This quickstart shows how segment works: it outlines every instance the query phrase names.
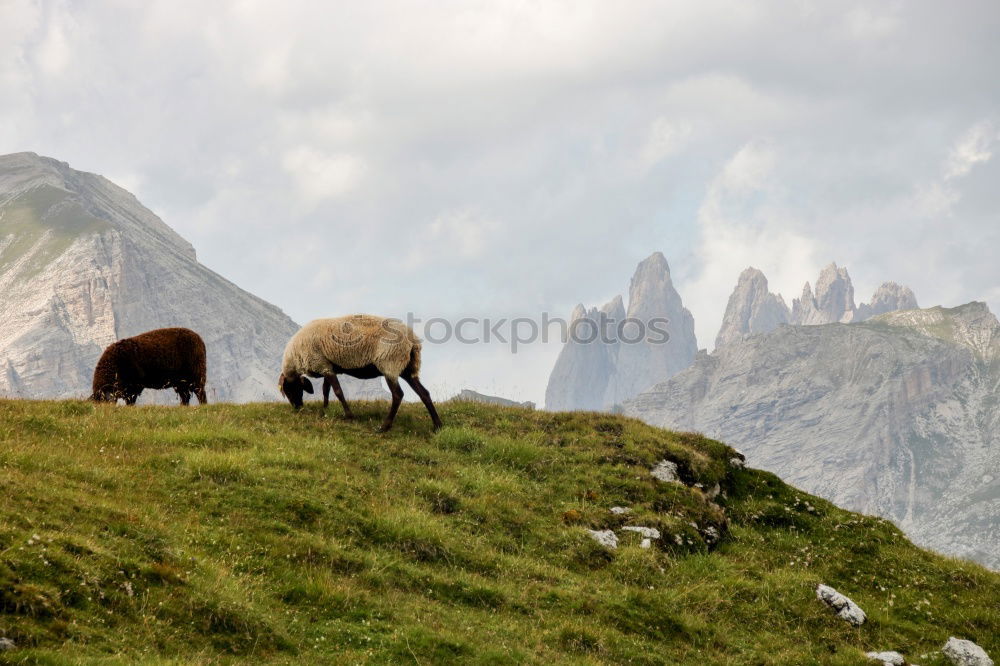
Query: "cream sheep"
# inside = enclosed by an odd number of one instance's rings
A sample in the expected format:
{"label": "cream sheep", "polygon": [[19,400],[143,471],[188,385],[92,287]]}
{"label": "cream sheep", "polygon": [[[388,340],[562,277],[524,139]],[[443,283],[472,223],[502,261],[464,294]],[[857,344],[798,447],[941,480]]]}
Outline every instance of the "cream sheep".
{"label": "cream sheep", "polygon": [[313,320],[304,326],[290,339],[285,348],[279,390],[297,410],[303,405],[303,392],[314,393],[312,385],[307,377],[323,378],[324,410],[328,405],[330,387],[344,408],[346,418],[354,418],[336,375],[341,373],[362,379],[368,379],[383,376],[392,395],[391,407],[379,431],[384,432],[391,428],[403,395],[398,379],[403,378],[421,399],[428,411],[436,429],[442,426],[429,393],[418,379],[421,360],[421,342],[410,328],[400,320],[363,314]]}

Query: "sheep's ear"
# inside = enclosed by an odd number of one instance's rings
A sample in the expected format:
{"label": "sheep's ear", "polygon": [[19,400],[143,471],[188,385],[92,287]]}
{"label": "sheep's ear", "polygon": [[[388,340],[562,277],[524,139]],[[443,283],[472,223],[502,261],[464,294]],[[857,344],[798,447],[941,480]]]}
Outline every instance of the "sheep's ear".
{"label": "sheep's ear", "polygon": [[301,381],[303,389],[306,393],[313,394],[314,390],[312,384],[310,380],[303,376],[301,377]]}
{"label": "sheep's ear", "polygon": [[283,373],[279,375],[278,384],[278,388],[280,393],[283,397],[285,396],[284,387],[285,377]]}

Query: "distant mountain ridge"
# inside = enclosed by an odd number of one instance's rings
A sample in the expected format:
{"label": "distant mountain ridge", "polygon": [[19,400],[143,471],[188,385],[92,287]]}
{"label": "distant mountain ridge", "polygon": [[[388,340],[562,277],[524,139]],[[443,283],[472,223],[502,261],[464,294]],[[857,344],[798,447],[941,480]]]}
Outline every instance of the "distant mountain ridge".
{"label": "distant mountain ridge", "polygon": [[[128,192],[99,175],[74,170],[65,163],[29,152],[0,156],[0,395],[27,397],[83,397],[89,394],[93,367],[105,346],[115,340],[162,326],[187,326],[202,335],[208,347],[208,399],[231,401],[276,400],[276,382],[284,344],[299,327],[278,308],[245,291],[198,263],[194,248]],[[349,392],[357,392],[359,384],[349,381]]]}
{"label": "distant mountain ridge", "polygon": [[789,309],[781,295],[768,292],[768,281],[761,271],[752,267],[743,271],[733,292],[729,299],[720,330],[716,339],[716,348],[742,340],[752,335],[767,333],[783,324],[802,325],[819,325],[838,322],[847,323],[864,321],[874,316],[897,310],[914,309],[920,307],[911,289],[893,282],[885,282],[874,292],[870,304],[855,306],[853,285],[847,269],[831,263],[821,271],[814,294],[809,282],[805,283],[801,297],[793,300],[793,307]]}
{"label": "distant mountain ridge", "polygon": [[646,391],[625,405],[625,412],[654,425],[701,432],[743,449],[751,464],[779,474],[783,479],[850,509],[881,515],[898,523],[915,542],[947,554],[967,557],[1000,569],[1000,387],[1000,324],[983,302],[958,307],[892,311],[861,323],[782,327],[720,347],[712,354],[699,357],[690,368]]}

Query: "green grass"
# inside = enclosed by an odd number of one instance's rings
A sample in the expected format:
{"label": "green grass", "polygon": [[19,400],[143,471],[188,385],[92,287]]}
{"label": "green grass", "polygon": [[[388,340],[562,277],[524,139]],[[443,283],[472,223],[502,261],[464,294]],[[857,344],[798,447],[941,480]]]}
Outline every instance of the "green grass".
{"label": "green grass", "polygon": [[40,271],[51,261],[59,256],[81,235],[99,232],[110,228],[110,224],[91,215],[72,199],[70,192],[48,185],[41,185],[19,195],[0,208],[0,241],[11,237],[11,242],[0,251],[0,270],[7,268],[31,252],[31,259],[22,270],[22,279],[31,277]]}
{"label": "green grass", "polygon": [[[386,405],[360,402],[355,423],[320,415],[314,403],[299,414],[280,404],[124,408],[77,402],[0,401],[0,633],[14,640],[19,649],[0,654],[0,663],[69,663],[531,663],[866,664],[863,651],[896,649],[922,664],[944,663],[937,651],[950,634],[975,640],[995,657],[1000,653],[1000,576],[978,566],[919,551],[889,522],[844,511],[786,485],[771,474],[730,467],[731,448],[695,435],[670,433],[618,416],[537,412],[469,403],[442,404],[445,429],[434,435],[421,405],[404,405],[392,433],[374,434]],[[815,599],[814,586],[822,581],[853,597],[869,614],[869,622],[857,630],[835,617]],[[626,524],[655,526],[665,537],[651,550],[623,533],[618,551],[606,551],[589,538],[584,528],[613,528]],[[664,456],[676,462],[687,485],[655,483],[647,471]],[[726,494],[712,502],[693,483],[709,489],[718,483]],[[718,547],[709,547],[708,526],[724,535]],[[609,514],[615,504],[634,508],[630,517]]]}

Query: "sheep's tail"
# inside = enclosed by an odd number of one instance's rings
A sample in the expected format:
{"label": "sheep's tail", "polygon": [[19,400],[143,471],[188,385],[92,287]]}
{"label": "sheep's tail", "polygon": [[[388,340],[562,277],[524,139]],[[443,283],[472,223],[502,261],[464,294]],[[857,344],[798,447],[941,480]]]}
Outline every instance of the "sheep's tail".
{"label": "sheep's tail", "polygon": [[422,341],[410,330],[409,335],[411,344],[410,357],[406,370],[411,377],[418,378],[421,364]]}

